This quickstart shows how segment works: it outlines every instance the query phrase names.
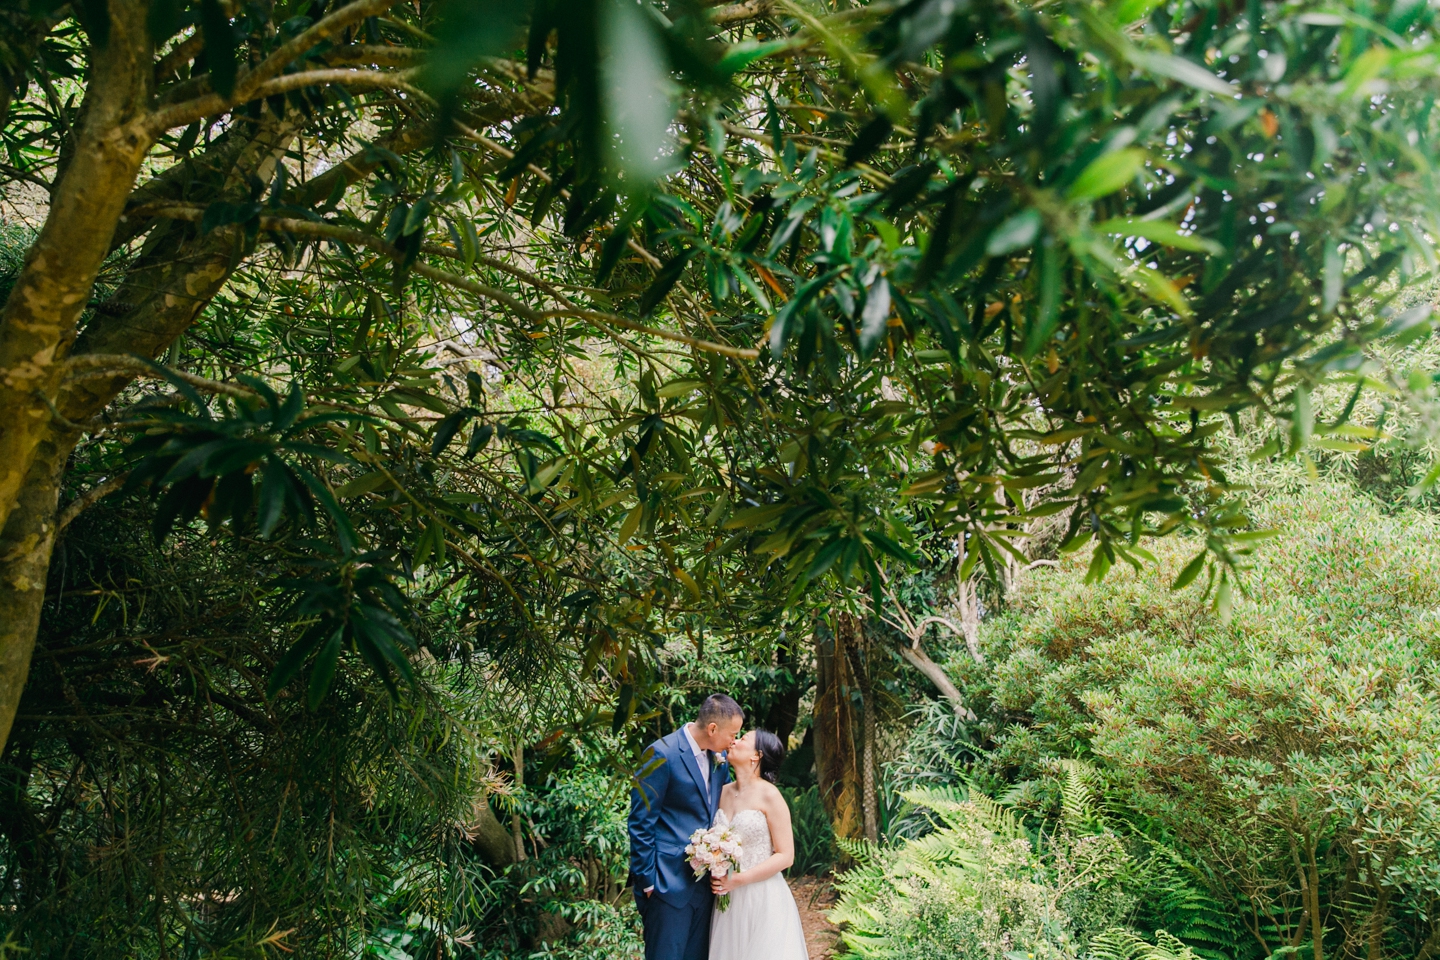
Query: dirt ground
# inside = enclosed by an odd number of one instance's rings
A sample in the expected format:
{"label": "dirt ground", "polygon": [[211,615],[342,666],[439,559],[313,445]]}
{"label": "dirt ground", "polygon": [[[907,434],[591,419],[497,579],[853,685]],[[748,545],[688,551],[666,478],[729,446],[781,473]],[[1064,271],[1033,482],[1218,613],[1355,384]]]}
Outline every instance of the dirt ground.
{"label": "dirt ground", "polygon": [[830,960],[838,937],[838,930],[824,918],[824,914],[835,903],[834,891],[828,879],[809,876],[788,879],[797,904],[806,936],[810,960]]}

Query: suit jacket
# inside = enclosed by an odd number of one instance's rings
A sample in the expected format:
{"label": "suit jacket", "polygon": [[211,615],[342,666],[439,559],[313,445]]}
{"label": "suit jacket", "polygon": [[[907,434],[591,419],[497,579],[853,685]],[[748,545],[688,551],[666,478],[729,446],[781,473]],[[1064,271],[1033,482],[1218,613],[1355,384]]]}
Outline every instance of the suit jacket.
{"label": "suit jacket", "polygon": [[637,891],[654,886],[654,895],[677,907],[712,897],[707,879],[696,879],[683,850],[695,830],[712,825],[723,785],[728,779],[728,765],[713,763],[714,755],[707,751],[705,757],[712,763],[708,790],[683,728],[651,744],[644,755],[631,796],[629,823],[630,857],[630,878]]}

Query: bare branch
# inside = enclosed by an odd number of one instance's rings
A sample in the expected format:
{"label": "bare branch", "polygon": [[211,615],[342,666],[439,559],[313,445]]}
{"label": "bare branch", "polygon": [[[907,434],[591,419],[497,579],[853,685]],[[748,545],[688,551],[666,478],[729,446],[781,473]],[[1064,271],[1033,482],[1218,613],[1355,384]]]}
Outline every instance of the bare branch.
{"label": "bare branch", "polygon": [[[111,375],[118,372],[155,379],[166,379],[154,367],[135,356],[115,354],[87,353],[78,355],[66,361],[66,378],[72,380]],[[170,374],[197,388],[211,393],[228,395],[251,400],[259,395],[254,391],[243,386],[213,380],[183,371],[171,369]]]}
{"label": "bare branch", "polygon": [[182,66],[195,58],[204,47],[203,34],[197,30],[175,46],[156,63],[154,74],[157,84],[166,80]]}
{"label": "bare branch", "polygon": [[323,57],[326,62],[333,65],[356,64],[368,64],[376,66],[395,66],[414,65],[425,55],[425,51],[412,47],[405,47],[378,45],[353,44],[338,46],[324,53]]}
{"label": "bare branch", "polygon": [[732,26],[739,23],[754,19],[758,19],[769,15],[773,6],[773,0],[745,0],[745,2],[733,3],[716,9],[710,16],[710,20],[713,25],[720,27]]}
{"label": "bare branch", "polygon": [[288,74],[251,87],[243,98],[238,92],[229,98],[213,93],[160,109],[147,118],[146,126],[152,136],[222,113],[241,103],[288,92],[308,86],[330,84],[362,88],[397,89],[421,97],[425,96],[409,82],[415,76],[416,70],[399,71],[361,70],[346,68],[327,68]]}
{"label": "bare branch", "polygon": [[238,100],[252,99],[253,89],[278,75],[293,61],[306,51],[342,32],[347,28],[368,18],[386,12],[398,0],[357,0],[334,11],[279,47],[258,66],[241,77],[237,83],[236,94]]}
{"label": "bare branch", "polygon": [[608,324],[673,342],[684,344],[703,351],[724,355],[739,359],[756,359],[760,352],[753,348],[742,348],[691,337],[686,335],[647,326],[614,314],[581,309],[543,311],[540,316],[549,317],[568,316],[587,320],[604,325]]}
{"label": "bare branch", "polygon": [[962,695],[940,665],[931,660],[921,649],[900,647],[899,651],[900,655],[925,675],[951,704],[957,716],[964,720],[973,721],[978,718],[965,702]]}
{"label": "bare branch", "polygon": [[108,479],[93,487],[65,506],[56,517],[56,534],[62,531],[84,511],[105,497],[121,489],[127,481],[130,474],[126,471]]}
{"label": "bare branch", "polygon": [[43,188],[48,194],[53,188],[52,184],[33,174],[4,163],[0,163],[0,172],[14,179],[25,181]]}

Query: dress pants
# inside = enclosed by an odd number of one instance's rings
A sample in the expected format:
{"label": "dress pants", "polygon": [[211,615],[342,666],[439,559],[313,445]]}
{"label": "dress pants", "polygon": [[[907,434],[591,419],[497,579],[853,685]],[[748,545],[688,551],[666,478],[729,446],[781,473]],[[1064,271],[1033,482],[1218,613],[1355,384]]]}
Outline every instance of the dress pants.
{"label": "dress pants", "polygon": [[696,899],[682,906],[669,904],[655,895],[647,897],[637,888],[636,898],[644,929],[645,960],[707,960],[709,951],[709,937],[713,898],[708,896]]}

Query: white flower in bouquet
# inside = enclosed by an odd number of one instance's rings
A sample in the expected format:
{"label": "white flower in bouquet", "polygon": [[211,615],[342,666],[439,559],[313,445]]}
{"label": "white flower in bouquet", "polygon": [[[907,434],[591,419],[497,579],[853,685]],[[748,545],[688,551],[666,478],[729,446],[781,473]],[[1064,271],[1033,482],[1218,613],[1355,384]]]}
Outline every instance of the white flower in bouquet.
{"label": "white flower in bouquet", "polygon": [[[727,825],[696,829],[685,849],[685,853],[697,879],[708,874],[713,877],[723,878],[732,871],[739,872],[742,843]],[[723,894],[718,898],[717,906],[723,913],[729,906],[729,894]]]}

